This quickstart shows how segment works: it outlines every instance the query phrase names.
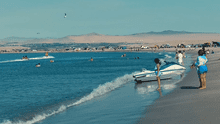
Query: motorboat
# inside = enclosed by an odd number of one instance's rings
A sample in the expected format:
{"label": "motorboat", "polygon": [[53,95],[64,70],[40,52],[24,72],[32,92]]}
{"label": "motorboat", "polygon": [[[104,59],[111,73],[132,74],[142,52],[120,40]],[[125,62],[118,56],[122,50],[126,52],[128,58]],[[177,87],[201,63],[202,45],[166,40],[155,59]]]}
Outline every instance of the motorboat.
{"label": "motorboat", "polygon": [[[185,67],[177,63],[173,62],[168,62],[164,61],[166,64],[160,67],[160,70],[161,74],[160,79],[163,80],[172,79],[172,77],[183,74],[186,69]],[[155,75],[155,70],[152,70],[142,69],[142,72],[134,74],[133,77],[133,79],[134,77],[136,82],[142,82],[157,81],[156,74]]]}
{"label": "motorboat", "polygon": [[41,66],[39,62],[37,65],[36,63],[36,67],[40,67]]}
{"label": "motorboat", "polygon": [[26,56],[24,56],[23,55],[22,60],[28,60],[30,59]]}

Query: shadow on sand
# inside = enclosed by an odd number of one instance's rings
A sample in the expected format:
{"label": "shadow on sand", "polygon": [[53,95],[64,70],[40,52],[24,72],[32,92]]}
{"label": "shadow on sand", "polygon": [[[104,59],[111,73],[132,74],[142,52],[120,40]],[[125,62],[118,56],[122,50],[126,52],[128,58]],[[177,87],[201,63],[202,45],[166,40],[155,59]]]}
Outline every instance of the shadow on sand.
{"label": "shadow on sand", "polygon": [[[146,82],[150,82],[157,81],[157,79],[153,80],[143,81],[136,81],[135,85],[136,84],[141,84]],[[166,79],[159,79],[162,80],[169,80],[173,78],[168,78]]]}
{"label": "shadow on sand", "polygon": [[198,89],[198,87],[190,86],[182,86],[181,89]]}

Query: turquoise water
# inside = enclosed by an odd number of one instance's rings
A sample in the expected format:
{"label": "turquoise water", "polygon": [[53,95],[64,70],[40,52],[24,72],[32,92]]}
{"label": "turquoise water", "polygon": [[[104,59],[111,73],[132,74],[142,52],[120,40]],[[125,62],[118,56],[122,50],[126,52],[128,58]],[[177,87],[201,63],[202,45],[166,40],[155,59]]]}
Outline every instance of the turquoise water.
{"label": "turquoise water", "polygon": [[[105,123],[107,124],[116,123],[124,124],[133,123],[142,116],[147,105],[153,104],[154,100],[171,92],[176,87],[176,83],[182,78],[178,77],[171,80],[161,82],[162,92],[156,91],[157,86],[157,82],[144,83],[136,85],[132,76],[135,72],[139,72],[143,68],[150,69],[148,70],[154,69],[154,58],[164,59],[168,56],[167,61],[177,61],[174,59],[175,53],[157,53],[135,52],[127,52],[125,57],[120,57],[125,53],[119,52],[100,52],[96,53],[91,52],[89,53],[50,53],[50,56],[53,56],[54,63],[50,63],[50,59],[40,59],[45,55],[41,53],[35,54],[31,53],[27,54],[0,54],[0,88],[0,123],[15,124],[15,123],[24,124],[33,124],[31,123],[46,124],[50,123],[57,124],[63,124],[82,123],[86,124],[97,123]],[[39,58],[34,60],[24,61],[16,61],[26,55],[30,58]],[[190,71],[188,67],[191,61],[190,56],[184,60],[187,68],[186,72]],[[38,63],[41,63],[41,67],[37,68],[34,66]],[[94,61],[92,62],[88,60],[93,57]],[[141,59],[133,59],[138,56]]]}

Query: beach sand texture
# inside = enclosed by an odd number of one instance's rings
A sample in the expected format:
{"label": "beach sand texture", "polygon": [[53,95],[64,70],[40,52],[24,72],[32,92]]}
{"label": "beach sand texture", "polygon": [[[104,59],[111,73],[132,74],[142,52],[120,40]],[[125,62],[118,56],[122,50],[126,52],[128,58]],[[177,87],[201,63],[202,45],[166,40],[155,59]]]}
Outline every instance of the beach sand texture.
{"label": "beach sand texture", "polygon": [[[219,51],[215,51],[215,54],[209,54],[208,56],[209,62],[207,63],[208,71],[206,79],[207,83],[206,84],[207,88],[203,90],[197,89],[199,82],[196,70],[194,67],[178,85],[178,88],[171,93],[165,96],[160,97],[153,105],[149,106],[146,110],[146,116],[139,120],[138,124],[211,124],[220,124],[220,119],[219,117],[220,113],[219,108],[220,102],[220,84],[219,75],[220,65],[219,67],[220,60],[218,60],[220,57]],[[192,58],[195,62],[197,55],[197,51],[193,51],[195,52],[190,52],[193,54]]]}

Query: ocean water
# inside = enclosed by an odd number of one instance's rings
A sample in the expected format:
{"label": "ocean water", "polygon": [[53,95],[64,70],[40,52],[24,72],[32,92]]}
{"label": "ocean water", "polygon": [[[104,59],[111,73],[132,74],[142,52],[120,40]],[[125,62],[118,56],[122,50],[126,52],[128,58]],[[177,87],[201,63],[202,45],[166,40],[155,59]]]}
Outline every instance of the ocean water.
{"label": "ocean water", "polygon": [[[43,59],[44,53],[14,54],[0,54],[0,110],[0,124],[66,124],[81,123],[85,124],[100,123],[110,124],[114,123],[119,124],[134,124],[138,119],[144,115],[144,111],[148,105],[151,105],[157,99],[171,92],[183,77],[177,76],[171,80],[161,81],[162,92],[157,91],[157,82],[148,82],[140,84],[136,84],[133,78],[133,74],[141,71],[143,68],[151,70],[155,68],[154,59],[157,58],[163,60],[176,62],[175,58],[175,53],[169,52],[154,53],[146,52],[125,52],[127,57],[120,57],[125,53],[121,52],[91,52],[87,53],[51,53],[48,55],[53,56],[54,63],[50,63],[50,59]],[[187,69],[185,73],[186,75],[189,70],[189,66],[192,62],[189,54],[184,60],[184,62]],[[26,55],[33,60],[25,61],[20,61],[21,57]],[[37,68],[35,66],[37,63],[41,63],[41,67]],[[94,61],[89,61],[92,56]],[[133,59],[138,57],[141,59]]]}

